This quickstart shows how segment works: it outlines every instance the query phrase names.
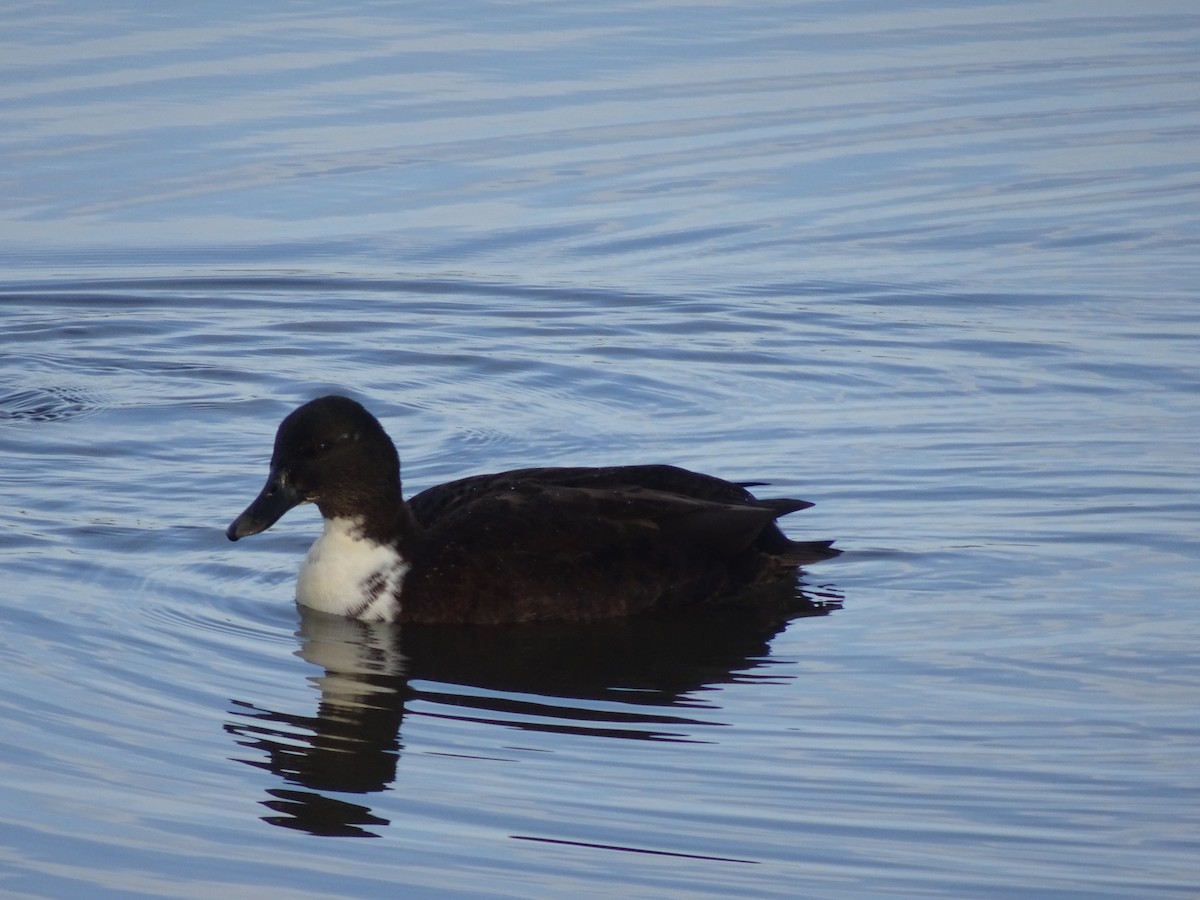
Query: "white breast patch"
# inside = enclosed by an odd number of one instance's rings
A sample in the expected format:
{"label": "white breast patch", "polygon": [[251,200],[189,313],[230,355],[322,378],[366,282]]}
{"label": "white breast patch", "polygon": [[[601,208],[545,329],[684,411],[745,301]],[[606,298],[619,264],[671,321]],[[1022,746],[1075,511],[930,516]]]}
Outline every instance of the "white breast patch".
{"label": "white breast patch", "polygon": [[364,537],[360,520],[351,518],[325,519],[323,532],[312,545],[301,569],[297,583],[297,600],[302,605],[325,612],[370,621],[393,621],[400,612],[399,596],[404,577],[411,566],[393,546],[374,543]]}

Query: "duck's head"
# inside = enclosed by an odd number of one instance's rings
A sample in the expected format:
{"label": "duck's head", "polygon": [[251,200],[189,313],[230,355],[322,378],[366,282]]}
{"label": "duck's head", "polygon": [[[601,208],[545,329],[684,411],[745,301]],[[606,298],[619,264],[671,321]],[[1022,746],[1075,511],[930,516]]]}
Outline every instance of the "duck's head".
{"label": "duck's head", "polygon": [[266,530],[294,506],[309,502],[316,503],[325,519],[356,516],[383,500],[395,503],[400,494],[399,459],[393,443],[374,416],[353,399],[334,395],[310,401],[289,414],[278,427],[268,478],[260,494],[229,527],[225,533],[231,541]]}

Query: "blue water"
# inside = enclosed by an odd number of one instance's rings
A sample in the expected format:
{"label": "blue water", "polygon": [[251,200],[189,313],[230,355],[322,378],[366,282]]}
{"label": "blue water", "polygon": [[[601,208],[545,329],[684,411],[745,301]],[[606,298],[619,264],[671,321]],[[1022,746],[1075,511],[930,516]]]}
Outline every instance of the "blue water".
{"label": "blue water", "polygon": [[[1193,897],[1200,888],[1200,607],[1200,316],[1194,300],[1200,273],[1200,14],[1181,3],[1047,3],[481,4],[415,7],[25,5],[6,10],[0,46],[0,557],[0,892],[12,897],[728,896],[751,897]],[[277,421],[301,401],[336,389],[367,403],[398,442],[407,492],[463,475],[533,464],[677,463],[818,503],[785,521],[792,535],[836,539],[846,553],[803,576],[813,615],[782,621],[635,623],[597,628],[396,630],[302,617],[291,599],[296,570],[320,523],[310,507],[233,546],[222,531],[261,486]]]}

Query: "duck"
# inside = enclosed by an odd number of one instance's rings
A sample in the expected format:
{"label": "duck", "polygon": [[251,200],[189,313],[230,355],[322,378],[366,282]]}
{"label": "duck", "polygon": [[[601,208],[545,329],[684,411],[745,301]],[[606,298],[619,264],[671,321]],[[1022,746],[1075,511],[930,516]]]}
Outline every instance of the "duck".
{"label": "duck", "polygon": [[308,401],[287,415],[278,427],[265,487],[225,531],[230,542],[267,530],[293,507],[312,502],[322,515],[323,528],[305,558],[296,581],[296,600],[302,607],[359,620],[404,623],[501,624],[551,620],[597,620],[735,603],[756,586],[795,578],[798,567],[839,555],[828,540],[795,541],[785,536],[775,520],[814,505],[801,499],[757,499],[749,490],[763,482],[732,482],[667,464],[529,468],[465,477],[403,498],[398,451],[378,419],[356,400],[335,394]]}

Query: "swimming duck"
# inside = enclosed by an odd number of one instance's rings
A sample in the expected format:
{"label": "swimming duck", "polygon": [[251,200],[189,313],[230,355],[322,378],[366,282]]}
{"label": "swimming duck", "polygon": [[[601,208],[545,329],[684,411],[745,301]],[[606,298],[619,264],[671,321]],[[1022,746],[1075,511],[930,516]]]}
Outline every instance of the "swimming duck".
{"label": "swimming duck", "polygon": [[329,613],[370,621],[489,624],[554,619],[590,620],[727,602],[756,585],[793,577],[797,566],[838,555],[829,541],[792,541],[780,531],[775,519],[813,504],[796,499],[757,499],[746,489],[759,483],[737,483],[667,465],[639,465],[596,468],[531,468],[465,478],[427,489],[405,501],[401,494],[400,463],[394,444],[376,418],[359,403],[343,396],[328,396],[308,402],[289,414],[278,427],[267,482],[258,496],[225,532],[231,542],[265,530],[296,505],[315,502],[324,520],[324,530],[311,547],[298,576],[296,595],[299,604]]}

